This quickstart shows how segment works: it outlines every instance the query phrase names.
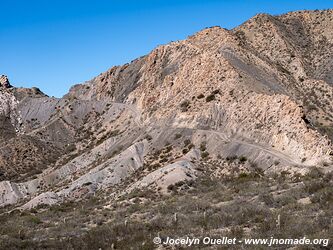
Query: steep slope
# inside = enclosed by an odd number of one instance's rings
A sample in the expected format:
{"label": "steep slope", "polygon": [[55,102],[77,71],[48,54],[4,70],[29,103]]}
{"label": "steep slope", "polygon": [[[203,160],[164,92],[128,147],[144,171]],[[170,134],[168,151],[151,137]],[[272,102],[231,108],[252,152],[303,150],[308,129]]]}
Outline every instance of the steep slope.
{"label": "steep slope", "polygon": [[332,10],[325,11],[316,11],[310,12],[306,11],[289,13],[285,15],[275,17],[263,14],[255,16],[247,22],[235,29],[237,35],[243,38],[246,46],[254,50],[270,64],[275,66],[289,78],[286,86],[289,93],[293,93],[291,97],[303,105],[307,112],[307,117],[321,132],[328,133],[332,140],[332,133],[331,129],[333,120],[332,113],[332,72],[333,40],[331,31],[333,27],[332,16]]}
{"label": "steep slope", "polygon": [[[4,181],[0,183],[0,205],[21,205],[30,200],[23,208],[31,208],[41,203],[50,204],[84,197],[99,190],[113,189],[113,196],[121,195],[139,187],[152,187],[157,192],[167,192],[167,186],[183,181],[196,180],[198,173],[195,169],[202,163],[211,164],[216,160],[227,174],[241,167],[231,163],[230,159],[240,158],[248,169],[258,168],[268,172],[281,172],[285,170],[301,173],[308,171],[308,166],[318,165],[330,170],[332,165],[332,101],[333,90],[332,81],[332,10],[318,12],[297,12],[280,16],[258,15],[233,30],[214,27],[200,31],[187,39],[158,47],[149,54],[122,66],[115,67],[85,83],[74,86],[67,95],[59,99],[46,96],[37,89],[22,89],[2,87],[0,108],[3,127],[8,133],[2,132],[2,146],[4,150],[0,158],[0,167]],[[32,150],[26,152],[25,146]]]}

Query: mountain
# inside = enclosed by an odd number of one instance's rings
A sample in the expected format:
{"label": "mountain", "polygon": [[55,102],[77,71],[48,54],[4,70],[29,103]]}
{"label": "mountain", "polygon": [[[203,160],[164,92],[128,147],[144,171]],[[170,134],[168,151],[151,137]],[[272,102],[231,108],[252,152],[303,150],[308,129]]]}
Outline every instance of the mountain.
{"label": "mountain", "polygon": [[[333,136],[333,10],[292,12],[279,16],[259,14],[232,30],[215,27],[205,29],[183,40],[160,46],[147,55],[122,66],[116,66],[85,83],[76,85],[62,98],[49,97],[36,88],[29,89],[12,87],[5,76],[0,77],[0,204],[4,214],[35,210],[49,211],[63,204],[88,201],[93,197],[99,197],[99,207],[108,208],[134,198],[149,200],[157,195],[161,202],[175,192],[188,192],[208,177],[213,178],[238,178],[258,173],[264,179],[284,175],[285,181],[312,176],[314,166],[325,181],[325,188],[332,192],[332,179],[327,177],[333,166],[332,140]],[[61,237],[73,238],[74,234]],[[294,192],[290,186],[287,192]]]}

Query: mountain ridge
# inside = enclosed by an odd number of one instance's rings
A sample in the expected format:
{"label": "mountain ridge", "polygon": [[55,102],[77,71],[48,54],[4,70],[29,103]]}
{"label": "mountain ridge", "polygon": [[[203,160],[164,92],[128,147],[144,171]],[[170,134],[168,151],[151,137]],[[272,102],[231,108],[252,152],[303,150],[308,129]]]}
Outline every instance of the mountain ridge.
{"label": "mountain ridge", "polygon": [[[293,12],[277,16],[259,14],[231,30],[216,26],[199,31],[186,39],[159,46],[146,55],[121,66],[115,66],[84,83],[75,85],[61,98],[49,97],[37,88],[17,88],[12,86],[6,76],[0,76],[0,249],[164,249],[170,246],[154,244],[157,235],[162,241],[168,237],[176,239],[185,235],[201,238],[203,234],[218,239],[222,236],[240,239],[304,239],[323,239],[322,249],[332,249],[333,184],[333,34],[333,10]],[[211,249],[215,246],[197,245],[201,249]],[[236,249],[240,246],[226,246]]]}
{"label": "mountain ridge", "polygon": [[[328,169],[332,162],[332,124],[333,120],[332,99],[332,51],[333,37],[329,31],[333,24],[332,10],[294,12],[276,16],[259,14],[232,30],[228,30],[215,26],[198,32],[184,40],[160,46],[147,55],[121,66],[115,66],[86,83],[73,86],[63,98],[46,97],[39,89],[8,88],[1,91],[2,100],[12,100],[1,104],[2,119],[10,131],[1,140],[23,140],[18,147],[11,143],[1,144],[5,149],[0,162],[0,168],[3,173],[0,205],[16,204],[26,197],[42,195],[47,191],[62,197],[76,197],[74,190],[81,190],[84,194],[117,185],[147,164],[153,165],[160,160],[152,158],[155,151],[170,143],[173,148],[162,161],[162,166],[175,165],[181,169],[182,158],[208,160],[200,154],[207,152],[211,160],[219,156],[224,159],[235,156],[244,156],[264,170],[277,171],[288,169],[297,172],[306,172],[308,166],[319,165]],[[190,142],[191,148],[185,150],[177,140],[171,139],[179,133]],[[31,153],[24,150],[32,141],[37,148],[30,162],[26,160]],[[206,148],[202,153],[199,146],[206,143]],[[108,174],[107,170],[116,171],[116,176]],[[130,162],[132,158],[137,160],[139,164]],[[125,171],[119,167],[128,164]],[[8,165],[15,165],[14,169],[9,170]],[[36,169],[30,178],[31,169]],[[66,172],[72,180],[65,178]],[[8,161],[13,156],[14,163]],[[296,34],[301,34],[300,40]]]}

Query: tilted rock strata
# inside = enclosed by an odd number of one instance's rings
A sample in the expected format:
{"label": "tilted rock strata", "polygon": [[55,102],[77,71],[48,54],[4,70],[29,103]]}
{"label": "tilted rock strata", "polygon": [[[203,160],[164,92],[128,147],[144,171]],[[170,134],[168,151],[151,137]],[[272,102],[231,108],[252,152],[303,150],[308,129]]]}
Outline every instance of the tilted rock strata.
{"label": "tilted rock strata", "polygon": [[[156,188],[167,192],[167,187],[180,181],[195,180],[197,173],[195,169],[201,162],[238,157],[242,157],[266,171],[276,171],[290,169],[294,172],[304,173],[308,166],[317,165],[330,169],[332,162],[333,117],[332,100],[333,15],[332,10],[295,12],[279,16],[260,14],[232,30],[214,27],[203,30],[183,40],[160,46],[147,55],[122,66],[114,67],[87,82],[73,86],[67,95],[62,98],[48,97],[38,89],[0,88],[0,117],[1,125],[0,140],[3,151],[0,155],[0,169],[3,180],[0,184],[0,206],[32,200],[21,208],[30,208],[40,204],[54,204],[67,199],[77,199],[102,189],[111,188],[116,193],[125,193],[136,188]],[[238,166],[227,161],[220,161],[221,175]],[[34,160],[25,161],[24,146],[34,149],[29,154]],[[37,171],[30,175],[32,166]],[[7,81],[2,77],[2,85]]]}

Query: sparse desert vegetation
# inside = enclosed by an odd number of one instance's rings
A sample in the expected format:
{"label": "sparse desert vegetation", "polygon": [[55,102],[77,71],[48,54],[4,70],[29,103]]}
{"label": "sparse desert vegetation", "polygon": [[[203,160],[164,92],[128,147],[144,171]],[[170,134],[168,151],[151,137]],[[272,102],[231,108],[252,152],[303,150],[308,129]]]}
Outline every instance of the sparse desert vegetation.
{"label": "sparse desert vegetation", "polygon": [[[2,222],[0,226],[1,238],[0,248],[20,248],[33,249],[37,248],[88,249],[107,249],[113,246],[117,249],[143,248],[148,249],[155,248],[151,239],[158,234],[162,237],[181,237],[185,235],[201,237],[203,230],[207,236],[217,237],[221,235],[240,238],[246,237],[263,238],[268,238],[273,235],[279,238],[297,238],[305,235],[309,238],[330,238],[333,232],[333,226],[331,222],[333,202],[333,192],[332,173],[323,173],[315,167],[307,174],[303,176],[296,176],[280,174],[272,175],[266,175],[254,170],[248,173],[241,173],[236,176],[226,176],[216,179],[207,164],[205,171],[201,173],[198,181],[182,182],[168,188],[170,194],[166,196],[148,189],[136,190],[114,201],[106,199],[107,195],[101,192],[84,200],[73,202],[69,202],[49,207],[38,207],[29,211],[16,211],[0,216]],[[281,225],[277,228],[276,221],[279,215],[281,219]],[[331,242],[327,249],[333,246]]]}

